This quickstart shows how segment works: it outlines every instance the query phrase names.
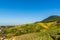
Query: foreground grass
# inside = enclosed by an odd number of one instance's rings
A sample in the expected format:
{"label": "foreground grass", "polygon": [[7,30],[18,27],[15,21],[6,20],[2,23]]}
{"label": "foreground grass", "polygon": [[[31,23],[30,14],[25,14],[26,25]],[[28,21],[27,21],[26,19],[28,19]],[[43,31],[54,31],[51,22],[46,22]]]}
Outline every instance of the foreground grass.
{"label": "foreground grass", "polygon": [[50,35],[44,32],[38,32],[36,33],[32,33],[19,36],[14,37],[9,40],[54,40],[49,36]]}

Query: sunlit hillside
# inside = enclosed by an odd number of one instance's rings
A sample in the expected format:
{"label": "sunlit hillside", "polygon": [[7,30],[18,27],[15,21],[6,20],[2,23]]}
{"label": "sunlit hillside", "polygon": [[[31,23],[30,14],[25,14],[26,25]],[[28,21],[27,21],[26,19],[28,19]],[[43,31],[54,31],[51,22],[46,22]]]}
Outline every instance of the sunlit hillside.
{"label": "sunlit hillside", "polygon": [[1,37],[5,35],[7,36],[7,39],[12,40],[51,40],[55,39],[50,36],[56,37],[56,34],[57,36],[59,32],[60,34],[60,16],[51,16],[46,19],[39,22],[37,22],[29,24],[19,25],[14,26],[10,26],[4,27],[6,26],[0,27],[2,30],[0,38]]}

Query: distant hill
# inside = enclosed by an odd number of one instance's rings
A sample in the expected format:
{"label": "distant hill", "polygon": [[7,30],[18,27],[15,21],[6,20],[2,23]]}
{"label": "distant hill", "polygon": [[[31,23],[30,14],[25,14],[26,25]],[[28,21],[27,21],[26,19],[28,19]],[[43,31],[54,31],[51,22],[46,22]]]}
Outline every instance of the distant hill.
{"label": "distant hill", "polygon": [[58,21],[56,22],[60,21],[60,16],[54,15],[55,16],[51,16],[41,21],[42,22],[53,22]]}
{"label": "distant hill", "polygon": [[40,23],[45,23],[46,25],[46,22],[48,26],[49,24],[49,26],[53,24],[56,25],[60,25],[60,16],[54,15],[53,16],[49,16],[49,17],[37,22],[35,22],[35,24]]}

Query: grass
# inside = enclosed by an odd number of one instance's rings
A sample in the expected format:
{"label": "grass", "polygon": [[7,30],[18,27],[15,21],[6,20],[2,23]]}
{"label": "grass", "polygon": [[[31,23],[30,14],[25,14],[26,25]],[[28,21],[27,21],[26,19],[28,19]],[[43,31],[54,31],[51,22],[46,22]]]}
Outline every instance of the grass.
{"label": "grass", "polygon": [[26,34],[19,36],[14,37],[9,40],[51,40],[53,39],[49,36],[50,35],[44,32],[36,32],[38,33],[34,33]]}

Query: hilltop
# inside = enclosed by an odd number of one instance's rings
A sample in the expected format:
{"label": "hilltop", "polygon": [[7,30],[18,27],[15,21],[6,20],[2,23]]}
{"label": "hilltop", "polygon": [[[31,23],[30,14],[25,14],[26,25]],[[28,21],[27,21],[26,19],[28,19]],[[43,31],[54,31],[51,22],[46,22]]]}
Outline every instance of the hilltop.
{"label": "hilltop", "polygon": [[52,16],[50,16],[46,18],[39,22],[45,22],[46,23],[51,22],[60,21],[60,16],[54,15]]}
{"label": "hilltop", "polygon": [[53,15],[55,16],[51,16],[43,20],[42,22],[49,22],[60,21],[60,16],[59,16]]}

